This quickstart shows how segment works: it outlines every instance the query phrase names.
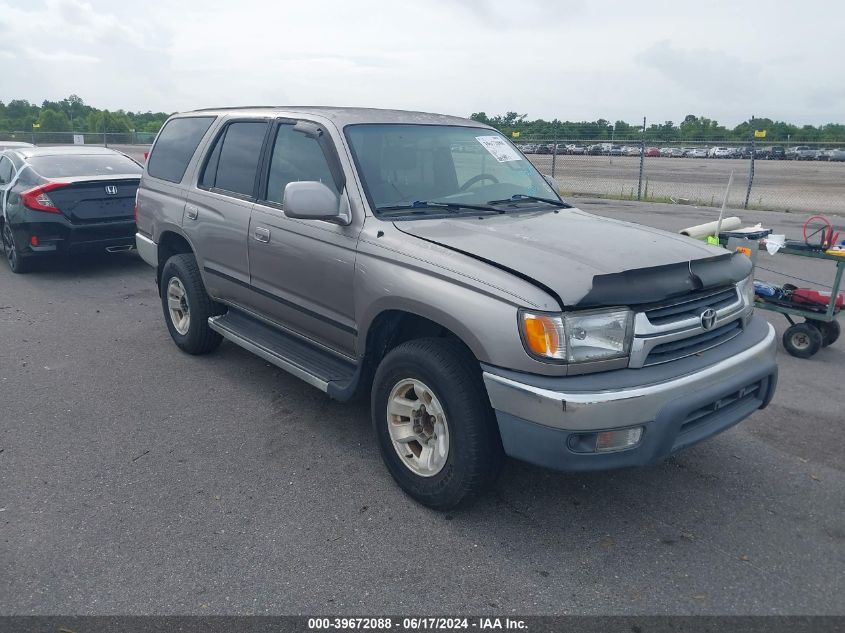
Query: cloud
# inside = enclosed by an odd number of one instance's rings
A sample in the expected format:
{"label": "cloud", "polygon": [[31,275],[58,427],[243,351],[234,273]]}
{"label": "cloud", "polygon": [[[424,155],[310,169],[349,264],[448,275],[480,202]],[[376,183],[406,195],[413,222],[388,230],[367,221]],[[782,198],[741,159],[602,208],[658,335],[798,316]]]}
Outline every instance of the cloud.
{"label": "cloud", "polygon": [[[0,100],[24,98],[37,102],[78,94],[97,107],[171,111],[212,106],[257,103],[325,104],[407,108],[463,115],[482,110],[490,114],[518,111],[536,117],[578,120],[679,120],[692,111],[732,125],[754,114],[805,123],[842,120],[845,106],[834,80],[845,75],[839,48],[845,5],[814,0],[746,0],[713,0],[707,4],[643,0],[639,3],[605,0],[421,0],[387,3],[382,0],[310,0],[306,3],[269,3],[264,0],[185,0],[145,0],[142,4],[97,0],[0,0],[0,56],[3,60]],[[802,42],[796,50],[782,48],[793,40]]]}
{"label": "cloud", "polygon": [[676,47],[668,40],[662,40],[653,44],[635,56],[635,61],[641,65],[659,72],[673,85],[697,97],[710,99],[717,95],[721,99],[735,102],[744,100],[746,96],[755,94],[760,88],[762,66],[758,63],[748,62],[737,56],[722,51],[696,48],[685,49]]}

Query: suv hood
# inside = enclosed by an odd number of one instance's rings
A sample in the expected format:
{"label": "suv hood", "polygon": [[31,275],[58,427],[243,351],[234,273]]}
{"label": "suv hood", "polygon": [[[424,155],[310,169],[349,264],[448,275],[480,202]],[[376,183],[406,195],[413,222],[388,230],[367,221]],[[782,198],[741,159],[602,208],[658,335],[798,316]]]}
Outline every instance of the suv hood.
{"label": "suv hood", "polygon": [[686,237],[628,222],[597,216],[573,208],[558,211],[513,212],[506,214],[480,217],[467,215],[454,218],[403,221],[393,223],[402,232],[475,258],[528,280],[551,294],[563,308],[653,303],[698,290],[735,283],[751,273],[751,262],[744,256],[730,253]]}

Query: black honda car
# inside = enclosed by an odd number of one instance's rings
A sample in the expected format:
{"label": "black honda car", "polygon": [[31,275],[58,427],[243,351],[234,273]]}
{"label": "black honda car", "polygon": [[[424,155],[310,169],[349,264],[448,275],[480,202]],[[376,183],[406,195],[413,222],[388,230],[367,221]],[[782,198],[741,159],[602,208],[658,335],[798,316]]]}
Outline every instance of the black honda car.
{"label": "black honda car", "polygon": [[142,170],[139,164],[122,153],[102,147],[71,146],[67,147],[17,148],[0,152],[0,219],[4,254],[12,270],[17,273],[25,273],[33,257],[48,255],[103,251],[116,252],[133,248],[135,231],[134,201]]}

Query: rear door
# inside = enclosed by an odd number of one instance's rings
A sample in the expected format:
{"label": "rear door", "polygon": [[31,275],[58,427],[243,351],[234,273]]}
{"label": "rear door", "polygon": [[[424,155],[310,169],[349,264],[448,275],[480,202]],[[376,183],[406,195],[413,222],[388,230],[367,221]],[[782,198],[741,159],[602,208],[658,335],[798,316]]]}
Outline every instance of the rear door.
{"label": "rear door", "polygon": [[7,156],[0,156],[0,213],[5,218],[5,209],[6,193],[12,182],[15,170],[11,161]]}
{"label": "rear door", "polygon": [[185,208],[183,229],[197,250],[208,290],[215,298],[254,308],[250,286],[247,238],[251,212],[256,196],[258,168],[270,121],[266,118],[230,119],[221,126],[200,165],[195,186],[190,188]]}

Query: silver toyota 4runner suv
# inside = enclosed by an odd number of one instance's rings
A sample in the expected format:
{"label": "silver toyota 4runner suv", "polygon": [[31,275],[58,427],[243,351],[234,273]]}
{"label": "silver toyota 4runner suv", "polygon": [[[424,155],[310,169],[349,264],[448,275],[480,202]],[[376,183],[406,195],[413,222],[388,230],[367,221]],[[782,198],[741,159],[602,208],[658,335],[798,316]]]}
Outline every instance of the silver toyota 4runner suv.
{"label": "silver toyota 4runner suv", "polygon": [[369,393],[374,429],[384,462],[399,485],[415,499],[434,508],[451,508],[493,483],[506,456],[566,471],[608,469],[656,462],[736,424],[772,399],[777,379],[775,330],[753,311],[754,296],[749,259],[667,232],[588,214],[561,201],[553,181],[543,176],[500,132],[471,120],[434,114],[357,108],[290,107],[201,110],[170,117],[153,144],[137,196],[137,249],[155,271],[166,323],[175,344],[190,354],[207,354],[227,338],[341,401]]}

